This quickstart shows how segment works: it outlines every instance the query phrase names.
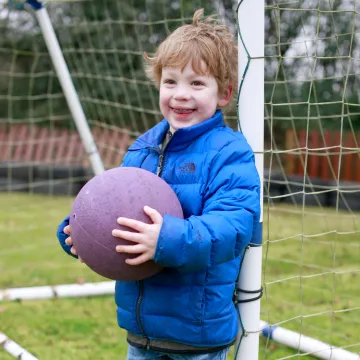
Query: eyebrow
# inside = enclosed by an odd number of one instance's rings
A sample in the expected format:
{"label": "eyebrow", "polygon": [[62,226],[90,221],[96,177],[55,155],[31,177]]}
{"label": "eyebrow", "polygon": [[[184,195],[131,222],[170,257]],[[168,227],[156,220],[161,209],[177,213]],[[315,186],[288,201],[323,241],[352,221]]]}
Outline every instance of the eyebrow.
{"label": "eyebrow", "polygon": [[[175,70],[168,69],[164,69],[163,72],[166,71],[166,76],[177,76],[179,73]],[[193,72],[185,77],[190,78],[199,77],[206,78],[207,76],[206,74],[202,75],[203,74],[199,74],[193,71]]]}

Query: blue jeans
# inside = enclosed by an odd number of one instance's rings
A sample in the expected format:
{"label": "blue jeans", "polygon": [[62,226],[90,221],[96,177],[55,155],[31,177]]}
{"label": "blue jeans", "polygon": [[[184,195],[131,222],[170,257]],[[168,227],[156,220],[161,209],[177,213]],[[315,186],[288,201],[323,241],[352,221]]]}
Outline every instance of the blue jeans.
{"label": "blue jeans", "polygon": [[133,346],[129,345],[128,352],[126,360],[226,360],[226,357],[229,351],[229,347],[217,352],[205,354],[175,354],[159,352],[143,349],[137,348]]}

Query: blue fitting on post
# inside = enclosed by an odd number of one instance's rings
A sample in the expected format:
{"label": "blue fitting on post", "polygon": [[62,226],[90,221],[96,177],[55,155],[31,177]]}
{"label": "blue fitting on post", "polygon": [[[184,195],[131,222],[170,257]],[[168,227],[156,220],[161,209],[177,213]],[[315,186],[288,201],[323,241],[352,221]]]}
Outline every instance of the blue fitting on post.
{"label": "blue fitting on post", "polygon": [[40,1],[36,0],[26,0],[26,3],[30,5],[34,10],[38,10],[42,8],[43,8],[43,4]]}
{"label": "blue fitting on post", "polygon": [[273,326],[267,325],[262,331],[262,335],[266,338],[273,339],[273,334],[277,327],[278,326]]}

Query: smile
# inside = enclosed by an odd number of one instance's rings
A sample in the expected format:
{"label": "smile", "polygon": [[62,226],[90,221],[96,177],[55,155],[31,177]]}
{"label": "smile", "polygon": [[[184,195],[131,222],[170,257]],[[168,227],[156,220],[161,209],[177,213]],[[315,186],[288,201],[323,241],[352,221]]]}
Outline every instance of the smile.
{"label": "smile", "polygon": [[176,114],[187,115],[188,115],[194,112],[196,110],[192,109],[184,109],[176,108],[172,108],[170,109],[176,113]]}

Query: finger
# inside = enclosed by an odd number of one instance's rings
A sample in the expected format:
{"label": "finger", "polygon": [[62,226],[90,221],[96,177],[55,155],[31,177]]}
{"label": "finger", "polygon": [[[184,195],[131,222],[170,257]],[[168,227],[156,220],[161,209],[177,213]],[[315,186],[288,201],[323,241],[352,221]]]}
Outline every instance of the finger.
{"label": "finger", "polygon": [[64,227],[63,232],[68,235],[70,235],[71,232],[70,225],[68,225]]}
{"label": "finger", "polygon": [[145,252],[146,251],[146,247],[145,246],[141,244],[136,244],[138,245],[117,245],[116,247],[116,251],[121,253],[136,254],[141,254]]}
{"label": "finger", "polygon": [[153,223],[158,224],[162,224],[163,220],[163,218],[161,214],[156,210],[148,206],[145,206],[144,208],[144,212],[150,217],[153,222]]}
{"label": "finger", "polygon": [[131,228],[139,232],[143,232],[145,225],[148,225],[144,223],[143,222],[132,219],[120,217],[117,220],[118,224]]}
{"label": "finger", "polygon": [[71,237],[69,235],[69,237],[65,239],[65,242],[66,244],[72,246],[70,245],[74,245],[73,244]]}
{"label": "finger", "polygon": [[135,258],[131,259],[126,259],[125,262],[129,265],[139,265],[148,261],[149,259],[150,261],[150,257],[147,253],[143,253],[143,254]]}
{"label": "finger", "polygon": [[127,231],[119,230],[120,229],[115,229],[112,231],[112,235],[119,238],[130,241],[140,243],[142,239],[142,235],[141,234]]}
{"label": "finger", "polygon": [[72,248],[71,246],[70,251],[72,254],[77,256],[78,255],[76,250],[73,246]]}

